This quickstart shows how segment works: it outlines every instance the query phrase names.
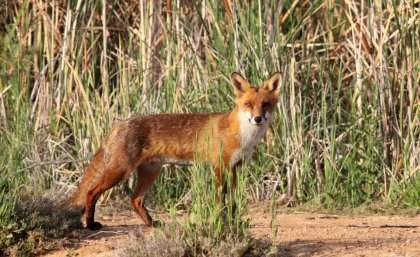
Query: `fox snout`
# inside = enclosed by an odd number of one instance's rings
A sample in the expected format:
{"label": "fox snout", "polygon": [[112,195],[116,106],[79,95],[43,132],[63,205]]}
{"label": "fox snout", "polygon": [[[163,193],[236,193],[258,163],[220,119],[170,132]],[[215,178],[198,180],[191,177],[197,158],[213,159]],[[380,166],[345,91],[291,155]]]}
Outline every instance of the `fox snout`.
{"label": "fox snout", "polygon": [[266,115],[261,115],[255,116],[251,115],[251,118],[249,120],[251,124],[256,125],[261,125],[268,121],[269,117],[269,115],[267,112]]}
{"label": "fox snout", "polygon": [[256,124],[260,124],[263,120],[263,117],[259,116],[255,116],[257,117],[253,117],[253,119]]}

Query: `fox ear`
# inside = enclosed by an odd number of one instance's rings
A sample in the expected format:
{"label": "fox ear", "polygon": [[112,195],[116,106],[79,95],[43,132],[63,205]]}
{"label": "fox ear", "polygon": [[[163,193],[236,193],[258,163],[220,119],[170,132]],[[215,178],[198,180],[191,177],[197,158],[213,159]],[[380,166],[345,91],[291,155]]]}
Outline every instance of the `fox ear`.
{"label": "fox ear", "polygon": [[271,75],[271,76],[264,84],[263,88],[271,93],[275,94],[277,97],[279,94],[282,82],[282,76],[280,72],[275,72],[275,73]]}
{"label": "fox ear", "polygon": [[246,91],[250,89],[251,87],[248,81],[240,74],[236,72],[235,72],[231,74],[231,79],[235,94],[239,97],[243,95]]}

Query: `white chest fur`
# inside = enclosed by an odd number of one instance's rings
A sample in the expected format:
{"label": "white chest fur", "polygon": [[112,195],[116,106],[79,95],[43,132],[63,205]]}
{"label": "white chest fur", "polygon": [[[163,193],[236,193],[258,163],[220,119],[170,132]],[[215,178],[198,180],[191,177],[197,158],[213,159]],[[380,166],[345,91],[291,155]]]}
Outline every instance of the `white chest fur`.
{"label": "white chest fur", "polygon": [[238,161],[246,159],[252,154],[254,148],[258,142],[260,142],[267,130],[269,125],[270,119],[269,115],[266,115],[268,119],[261,125],[255,125],[250,122],[251,114],[239,110],[238,117],[240,125],[240,132],[239,137],[241,146],[233,152],[230,161],[231,166],[235,165]]}

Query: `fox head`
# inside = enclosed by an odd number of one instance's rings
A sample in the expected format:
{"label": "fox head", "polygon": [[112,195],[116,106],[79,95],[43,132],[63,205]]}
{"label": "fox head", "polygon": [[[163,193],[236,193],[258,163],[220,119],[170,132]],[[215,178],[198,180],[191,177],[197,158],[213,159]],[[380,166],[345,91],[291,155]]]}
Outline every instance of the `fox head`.
{"label": "fox head", "polygon": [[235,94],[237,98],[237,106],[239,110],[239,115],[250,122],[252,124],[257,126],[262,125],[269,121],[272,113],[273,112],[278,101],[282,78],[281,73],[277,72],[271,75],[269,79],[265,81],[263,86],[259,88],[253,87],[250,84],[243,76],[238,73],[234,72],[231,77],[231,79]]}

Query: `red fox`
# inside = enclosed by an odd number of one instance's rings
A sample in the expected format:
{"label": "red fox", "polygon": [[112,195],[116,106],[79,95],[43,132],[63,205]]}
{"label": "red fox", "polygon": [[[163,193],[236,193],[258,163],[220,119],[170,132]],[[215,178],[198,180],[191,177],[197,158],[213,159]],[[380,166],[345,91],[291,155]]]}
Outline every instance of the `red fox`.
{"label": "red fox", "polygon": [[64,204],[66,207],[84,210],[87,228],[94,230],[102,228],[100,223],[94,221],[95,204],[102,193],[113,187],[135,170],[138,176],[137,185],[131,198],[131,203],[135,210],[147,226],[155,226],[156,222],[151,218],[144,205],[145,196],[159,175],[162,166],[166,160],[182,160],[193,161],[199,158],[212,166],[216,173],[216,189],[222,185],[222,177],[225,170],[232,172],[232,187],[236,186],[236,174],[235,169],[252,153],[253,149],[267,131],[271,117],[278,101],[282,77],[280,73],[276,72],[267,80],[261,88],[251,87],[250,83],[238,73],[232,73],[231,80],[236,97],[236,106],[233,110],[223,113],[171,114],[163,114],[135,117],[121,122],[115,125],[103,141],[90,163],[78,188]]}

